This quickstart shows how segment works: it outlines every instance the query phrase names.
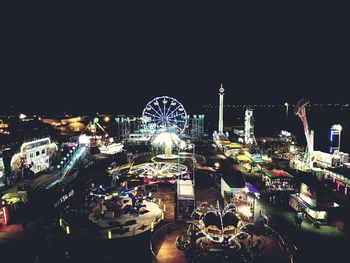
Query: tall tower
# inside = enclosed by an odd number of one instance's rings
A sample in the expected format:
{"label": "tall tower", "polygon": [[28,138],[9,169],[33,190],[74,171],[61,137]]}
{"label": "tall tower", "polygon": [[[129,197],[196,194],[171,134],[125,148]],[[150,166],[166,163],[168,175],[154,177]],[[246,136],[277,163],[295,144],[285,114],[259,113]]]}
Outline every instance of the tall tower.
{"label": "tall tower", "polygon": [[219,90],[219,115],[218,132],[219,134],[223,134],[223,119],[224,99],[224,90],[223,85],[221,82],[221,86]]}
{"label": "tall tower", "polygon": [[309,102],[309,101],[305,99],[301,99],[297,104],[294,112],[301,120],[303,124],[307,145],[307,149],[305,157],[305,160],[306,168],[310,168],[313,166],[314,158],[314,132],[313,130],[309,130],[309,127],[306,115],[306,106]]}

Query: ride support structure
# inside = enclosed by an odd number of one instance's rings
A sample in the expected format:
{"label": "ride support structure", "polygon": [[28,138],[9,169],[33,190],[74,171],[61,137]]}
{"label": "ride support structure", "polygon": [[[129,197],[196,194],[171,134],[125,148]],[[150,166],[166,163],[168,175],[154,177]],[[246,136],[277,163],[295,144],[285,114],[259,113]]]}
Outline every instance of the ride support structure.
{"label": "ride support structure", "polygon": [[307,148],[305,153],[304,160],[306,167],[306,168],[310,168],[313,166],[314,156],[313,154],[314,150],[314,132],[313,130],[309,130],[309,126],[306,113],[306,106],[309,102],[305,98],[297,103],[295,110],[295,115],[299,117],[302,121],[305,135],[307,144]]}

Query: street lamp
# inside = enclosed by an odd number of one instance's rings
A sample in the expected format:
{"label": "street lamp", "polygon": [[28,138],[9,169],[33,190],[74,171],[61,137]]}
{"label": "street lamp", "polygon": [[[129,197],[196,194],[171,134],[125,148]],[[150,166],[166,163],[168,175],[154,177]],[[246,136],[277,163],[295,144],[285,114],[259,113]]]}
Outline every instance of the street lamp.
{"label": "street lamp", "polygon": [[284,105],[286,108],[286,119],[288,119],[288,109],[289,105],[286,101]]}
{"label": "street lamp", "polygon": [[266,143],[266,139],[263,139],[262,150],[262,156],[264,153],[264,144]]}

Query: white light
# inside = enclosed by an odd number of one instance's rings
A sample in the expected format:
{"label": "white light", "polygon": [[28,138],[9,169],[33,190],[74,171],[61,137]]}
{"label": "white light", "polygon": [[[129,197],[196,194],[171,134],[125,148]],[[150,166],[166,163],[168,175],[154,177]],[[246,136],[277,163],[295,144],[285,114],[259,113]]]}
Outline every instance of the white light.
{"label": "white light", "polygon": [[21,113],[19,115],[19,119],[21,119],[21,120],[26,118],[27,116],[25,114]]}
{"label": "white light", "polygon": [[343,130],[342,129],[342,126],[340,124],[336,124],[332,126],[332,129],[339,131]]}
{"label": "white light", "polygon": [[153,144],[161,146],[169,147],[169,148],[173,146],[174,145],[182,147],[181,146],[182,142],[180,138],[174,133],[164,132],[162,132],[154,139]]}
{"label": "white light", "polygon": [[219,169],[220,165],[219,161],[218,163],[217,161],[214,165],[215,168],[218,169]]}
{"label": "white light", "polygon": [[79,144],[90,144],[90,140],[88,136],[84,134],[83,133],[80,137],[79,135]]}

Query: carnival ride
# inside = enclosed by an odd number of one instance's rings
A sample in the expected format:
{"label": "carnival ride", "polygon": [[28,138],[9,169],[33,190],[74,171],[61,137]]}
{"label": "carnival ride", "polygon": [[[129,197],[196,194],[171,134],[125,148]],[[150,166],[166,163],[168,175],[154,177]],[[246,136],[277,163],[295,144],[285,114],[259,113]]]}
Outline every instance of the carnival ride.
{"label": "carnival ride", "polygon": [[56,179],[45,188],[49,189],[59,183],[64,183],[69,177],[72,173],[74,167],[75,168],[79,161],[83,159],[88,152],[90,148],[85,145],[81,146],[78,147],[78,148],[71,158],[66,164],[56,177]]}
{"label": "carnival ride", "polygon": [[173,154],[172,151],[173,147],[176,147],[177,149],[184,148],[186,147],[186,143],[179,138],[176,133],[172,132],[168,132],[164,131],[164,132],[159,133],[153,141],[152,144],[153,146],[160,147],[164,148],[164,154],[157,155],[156,158],[160,159],[161,160],[171,160],[178,159],[180,155]]}
{"label": "carnival ride", "polygon": [[307,148],[305,152],[304,159],[304,165],[305,169],[309,169],[313,166],[314,158],[313,154],[314,150],[314,134],[313,130],[309,130],[308,119],[307,121],[306,111],[306,107],[309,103],[310,102],[306,99],[301,99],[296,105],[294,112],[294,114],[300,118],[303,124],[304,131],[307,144]]}
{"label": "carnival ride", "polygon": [[228,205],[221,211],[218,203],[216,208],[205,202],[199,205],[193,212],[191,221],[187,221],[182,227],[182,231],[178,232],[175,244],[178,249],[184,252],[187,262],[259,262],[274,259],[274,262],[287,262],[293,255],[296,249],[294,245],[286,241],[276,232],[264,225],[246,223],[238,216],[236,207],[233,203]]}
{"label": "carnival ride", "polygon": [[189,221],[184,230],[176,239],[176,247],[181,250],[186,254],[186,258],[194,262],[200,262],[202,257],[207,255],[211,252],[217,251],[216,252],[225,250],[230,257],[234,257],[237,252],[241,250],[241,245],[238,239],[242,225],[242,221],[235,211],[235,206],[231,204],[221,211],[218,203],[216,208],[205,202],[199,205],[194,211],[192,215],[192,221]]}
{"label": "carnival ride", "polygon": [[136,175],[139,177],[144,178],[144,180],[148,181],[148,179],[169,180],[176,180],[179,176],[183,176],[187,174],[188,170],[187,166],[175,163],[161,162],[158,162],[154,163],[145,163],[133,166],[129,169],[129,174]]}
{"label": "carnival ride", "polygon": [[131,179],[131,178],[138,179],[142,179],[144,185],[148,185],[160,183],[175,183],[176,179],[184,177],[188,174],[188,170],[187,166],[181,164],[168,162],[149,162],[136,165],[130,164],[125,165],[113,168],[108,171],[112,178],[112,182],[116,182],[118,180],[122,178],[126,178]]}
{"label": "carnival ride", "polygon": [[108,190],[101,185],[95,187],[93,186],[88,193],[85,198],[89,211],[89,220],[98,226],[103,237],[107,229],[109,238],[118,238],[132,236],[151,230],[163,217],[163,211],[149,193],[147,196],[145,190],[140,193],[141,187],[137,187],[127,190],[120,188],[112,190]]}
{"label": "carnival ride", "polygon": [[81,135],[88,133],[89,135],[90,133],[89,138],[92,145],[93,146],[97,146],[101,154],[113,155],[122,152],[124,145],[121,143],[115,143],[114,138],[110,137],[106,130],[105,130],[99,122],[99,119],[100,118],[96,117],[91,121],[89,123],[83,131]]}
{"label": "carnival ride", "polygon": [[149,102],[147,104],[143,111],[141,119],[143,123],[144,128],[154,126],[158,129],[163,129],[167,131],[172,131],[178,134],[182,134],[187,127],[188,118],[187,113],[183,105],[179,101],[174,98],[167,96],[162,96],[155,98]]}

